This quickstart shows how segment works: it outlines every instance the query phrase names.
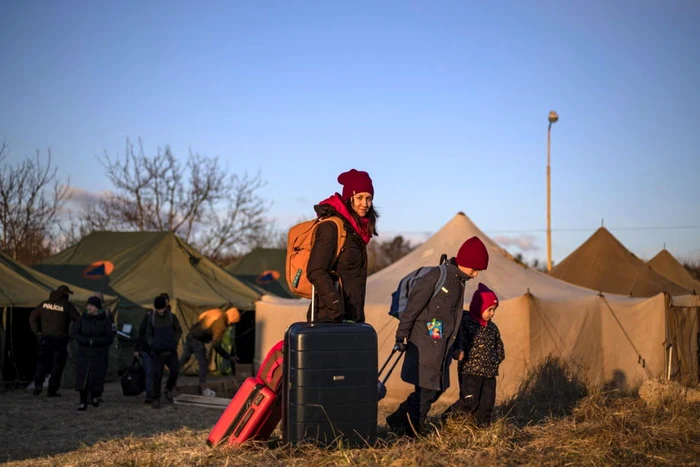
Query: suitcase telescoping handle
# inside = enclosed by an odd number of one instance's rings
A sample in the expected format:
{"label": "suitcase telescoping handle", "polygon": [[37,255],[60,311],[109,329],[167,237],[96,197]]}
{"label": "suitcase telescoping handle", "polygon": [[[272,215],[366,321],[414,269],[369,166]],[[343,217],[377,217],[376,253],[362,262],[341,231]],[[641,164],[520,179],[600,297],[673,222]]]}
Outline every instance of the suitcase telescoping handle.
{"label": "suitcase telescoping handle", "polygon": [[398,356],[390,367],[386,375],[381,381],[382,385],[384,385],[390,376],[396,366],[401,359],[405,351],[399,351],[394,348],[380,370],[379,369],[378,378],[379,378],[386,367],[392,359],[396,352],[400,352]]}
{"label": "suitcase telescoping handle", "polygon": [[315,313],[315,287],[312,283],[311,305],[311,309],[310,322],[313,322],[315,317],[314,315]]}

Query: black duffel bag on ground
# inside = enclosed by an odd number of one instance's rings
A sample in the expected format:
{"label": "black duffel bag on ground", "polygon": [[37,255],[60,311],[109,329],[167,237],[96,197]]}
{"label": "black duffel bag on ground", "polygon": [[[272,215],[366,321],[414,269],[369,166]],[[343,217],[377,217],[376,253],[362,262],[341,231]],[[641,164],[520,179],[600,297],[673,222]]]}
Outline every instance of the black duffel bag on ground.
{"label": "black duffel bag on ground", "polygon": [[125,373],[121,377],[121,384],[124,397],[125,396],[136,396],[142,393],[145,389],[145,371],[138,357],[134,357],[131,364]]}

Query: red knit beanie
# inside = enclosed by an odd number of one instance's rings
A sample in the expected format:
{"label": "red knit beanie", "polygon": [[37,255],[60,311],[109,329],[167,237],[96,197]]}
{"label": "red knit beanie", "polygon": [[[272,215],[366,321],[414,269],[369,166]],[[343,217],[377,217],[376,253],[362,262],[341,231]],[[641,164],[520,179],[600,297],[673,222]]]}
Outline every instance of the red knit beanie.
{"label": "red knit beanie", "polygon": [[498,306],[499,303],[496,294],[483,283],[479,283],[477,290],[474,293],[469,308],[469,312],[473,319],[481,324],[481,326],[486,326],[487,322],[482,319],[482,312],[494,305]]}
{"label": "red knit beanie", "polygon": [[481,240],[475,236],[465,241],[460,248],[456,257],[456,261],[459,266],[466,267],[478,270],[486,270],[488,266],[489,256],[485,246]]}
{"label": "red knit beanie", "polygon": [[343,173],[338,176],[338,182],[343,185],[342,196],[344,200],[350,199],[354,194],[358,193],[367,192],[374,196],[374,190],[371,178],[367,172],[351,169],[351,170]]}

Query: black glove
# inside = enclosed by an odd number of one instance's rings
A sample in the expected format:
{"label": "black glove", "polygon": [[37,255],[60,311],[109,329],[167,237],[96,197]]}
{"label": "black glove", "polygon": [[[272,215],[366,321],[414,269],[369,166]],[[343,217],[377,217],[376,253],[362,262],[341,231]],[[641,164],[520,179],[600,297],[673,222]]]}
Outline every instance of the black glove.
{"label": "black glove", "polygon": [[378,400],[381,400],[386,396],[387,392],[386,386],[379,381],[378,382]]}
{"label": "black glove", "polygon": [[397,336],[393,350],[401,352],[404,352],[406,349],[406,345],[405,338],[399,337]]}

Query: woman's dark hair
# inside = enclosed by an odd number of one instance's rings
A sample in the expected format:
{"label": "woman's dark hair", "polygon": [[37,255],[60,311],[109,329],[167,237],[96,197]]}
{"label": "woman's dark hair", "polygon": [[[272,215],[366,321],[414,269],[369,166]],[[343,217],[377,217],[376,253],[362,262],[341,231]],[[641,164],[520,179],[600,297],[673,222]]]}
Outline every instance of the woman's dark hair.
{"label": "woman's dark hair", "polygon": [[[380,216],[373,204],[367,212],[366,216],[365,216],[368,220],[368,227],[369,231],[372,236],[378,236],[378,232],[376,228],[377,220]],[[358,225],[361,225],[361,221],[362,217],[357,214],[353,208],[352,203],[353,198],[349,198],[345,203],[350,213],[356,221]]]}

